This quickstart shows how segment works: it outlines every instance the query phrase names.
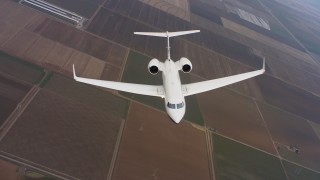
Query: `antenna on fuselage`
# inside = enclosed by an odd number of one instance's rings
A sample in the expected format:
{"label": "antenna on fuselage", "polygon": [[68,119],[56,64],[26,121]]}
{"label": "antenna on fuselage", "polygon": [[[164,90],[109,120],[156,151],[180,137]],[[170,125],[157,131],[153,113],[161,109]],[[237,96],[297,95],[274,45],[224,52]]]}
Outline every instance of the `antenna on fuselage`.
{"label": "antenna on fuselage", "polygon": [[160,37],[167,37],[167,50],[168,60],[171,60],[170,53],[170,45],[169,38],[172,37],[183,35],[189,34],[196,33],[200,32],[200,30],[191,30],[189,31],[183,31],[171,32],[165,31],[167,32],[134,32],[134,34],[139,35],[153,36]]}

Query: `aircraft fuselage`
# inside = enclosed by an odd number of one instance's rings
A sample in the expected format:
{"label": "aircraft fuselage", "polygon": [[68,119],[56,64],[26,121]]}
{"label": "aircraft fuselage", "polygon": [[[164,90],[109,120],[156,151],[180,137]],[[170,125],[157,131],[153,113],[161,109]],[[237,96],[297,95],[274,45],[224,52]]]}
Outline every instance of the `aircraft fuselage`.
{"label": "aircraft fuselage", "polygon": [[185,113],[185,108],[186,106],[184,96],[182,93],[181,82],[179,74],[179,70],[174,61],[170,60],[167,59],[163,64],[162,76],[163,80],[165,104],[166,110],[171,119],[176,123],[179,123],[182,119]]}

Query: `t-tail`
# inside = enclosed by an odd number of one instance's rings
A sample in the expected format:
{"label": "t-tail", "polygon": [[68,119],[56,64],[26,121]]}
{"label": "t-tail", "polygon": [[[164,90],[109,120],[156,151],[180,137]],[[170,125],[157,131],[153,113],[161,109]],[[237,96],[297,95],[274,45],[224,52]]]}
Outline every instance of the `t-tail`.
{"label": "t-tail", "polygon": [[188,31],[185,31],[171,32],[166,31],[168,32],[134,32],[134,34],[139,35],[151,36],[160,37],[166,37],[167,39],[167,48],[168,60],[171,60],[170,53],[170,47],[169,38],[172,37],[184,35],[196,33],[200,32],[200,30],[192,30]]}

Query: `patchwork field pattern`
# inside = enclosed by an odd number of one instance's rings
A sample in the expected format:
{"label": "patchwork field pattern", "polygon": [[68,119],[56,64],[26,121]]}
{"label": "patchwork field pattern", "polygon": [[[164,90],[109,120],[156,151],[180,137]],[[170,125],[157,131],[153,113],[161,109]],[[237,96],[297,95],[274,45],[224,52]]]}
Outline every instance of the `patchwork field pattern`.
{"label": "patchwork field pattern", "polygon": [[[154,0],[68,0],[44,0],[87,18],[82,27],[76,27],[68,22],[19,3],[15,0],[0,0],[0,157],[14,164],[1,164],[11,173],[15,167],[27,167],[25,178],[50,176],[68,179],[257,179],[319,179],[320,173],[319,135],[320,79],[320,57],[316,48],[320,25],[317,21],[320,13],[314,5],[290,0],[236,0],[186,0],[182,1]],[[166,39],[133,35],[134,31],[177,31],[200,29],[200,33],[171,39],[171,57],[175,61],[183,57],[189,58],[194,67],[190,74],[179,73],[183,84],[217,78],[260,69],[262,64],[262,56],[266,57],[266,73],[261,76],[226,87],[194,96],[186,97],[186,113],[183,121],[177,125],[170,120],[165,111],[163,99],[125,93],[78,83],[72,79],[72,64],[76,69],[77,75],[89,78],[156,85],[162,84],[161,72],[153,77],[148,71],[147,66],[152,57],[164,61],[166,57]],[[236,9],[242,9],[269,22],[271,31],[258,26],[235,15]],[[9,176],[0,170],[0,178]]]}

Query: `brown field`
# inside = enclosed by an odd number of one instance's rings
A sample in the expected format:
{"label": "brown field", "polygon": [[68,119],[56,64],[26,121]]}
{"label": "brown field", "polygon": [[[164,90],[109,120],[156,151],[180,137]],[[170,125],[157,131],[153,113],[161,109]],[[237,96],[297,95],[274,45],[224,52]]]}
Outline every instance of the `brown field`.
{"label": "brown field", "polygon": [[[82,34],[84,35],[79,35],[78,38],[75,34],[74,39],[77,42],[70,44],[70,40],[65,40],[62,43],[74,48],[80,51],[84,52],[97,58],[102,60],[106,60],[107,57],[110,50],[113,45],[114,44],[110,42],[100,38],[94,36],[86,32]],[[79,34],[77,33],[73,32],[76,34]]]}
{"label": "brown field", "polygon": [[66,72],[71,78],[72,72],[72,67],[73,63],[75,65],[75,69],[78,76],[82,76],[85,69],[91,57],[91,56],[82,52],[78,51],[75,50],[67,61],[64,65],[63,68]]}
{"label": "brown field", "polygon": [[4,161],[0,159],[0,170],[1,168],[0,175],[0,179],[5,180],[13,180],[18,179],[18,175],[17,171],[16,171],[18,167],[15,165],[8,162]]}
{"label": "brown field", "polygon": [[83,76],[86,77],[96,79],[100,79],[102,73],[106,64],[104,61],[97,59],[92,57],[88,62],[83,72]]}
{"label": "brown field", "polygon": [[[45,54],[49,52],[33,52],[36,47],[40,46],[45,47],[48,49],[51,49],[47,47],[53,46],[52,41],[45,38],[44,37],[55,40],[69,47],[74,48],[80,51],[88,54],[98,58],[114,65],[121,67],[122,66],[127,55],[128,51],[127,49],[121,46],[107,42],[107,41],[99,39],[91,35],[73,29],[64,24],[56,22],[51,22],[42,32],[43,37],[32,46],[26,56],[28,58],[29,56],[37,56],[35,57],[30,57],[33,58],[41,59],[44,57],[37,57],[38,55],[36,54]],[[43,23],[39,23],[38,27],[41,28]],[[67,33],[55,33],[64,31],[67,30]],[[73,55],[69,61],[75,62],[72,59]],[[73,52],[78,54],[79,52]],[[68,61],[67,64],[71,64]],[[45,19],[40,19],[43,21]],[[36,24],[36,22],[32,22]]]}
{"label": "brown field", "polygon": [[52,49],[48,54],[45,59],[41,62],[42,66],[47,67],[51,68],[49,69],[54,69],[58,71],[62,69],[62,68],[67,62],[67,61],[71,56],[74,51],[74,50],[63,45],[59,43],[55,43],[54,47]]}
{"label": "brown field", "polygon": [[201,112],[205,120],[206,126],[216,129],[218,133],[232,138],[273,154],[277,154],[276,153],[275,149],[265,126],[254,101],[250,98],[245,97],[239,94],[225,88],[217,89],[216,90],[201,94],[197,95],[198,100]]}
{"label": "brown field", "polygon": [[1,95],[7,98],[12,100],[16,103],[18,103],[25,95],[31,87],[31,85],[30,84],[22,83],[18,81],[15,79],[10,79],[6,77],[2,76],[0,76],[0,82],[1,86],[0,87],[0,91]]}
{"label": "brown field", "polygon": [[162,11],[164,11],[170,14],[185,20],[188,21],[190,21],[190,19],[189,4],[187,0],[174,0],[176,1],[168,0],[163,1],[155,0],[140,0],[140,1],[145,3],[158,9]]}
{"label": "brown field", "polygon": [[29,26],[30,26],[29,30],[33,30],[36,32],[40,32],[42,36],[52,40],[58,42],[71,48],[73,48],[88,54],[100,59],[105,60],[107,57],[109,50],[113,44],[107,41],[80,30],[76,29],[73,27],[63,23],[51,20],[49,21],[45,19],[38,19],[40,20],[30,22]]}
{"label": "brown field", "polygon": [[122,138],[120,147],[113,176],[113,180],[120,179],[204,179],[210,179],[205,138],[204,132],[197,129],[184,121],[177,125],[172,122],[167,115],[132,102],[129,112]]}
{"label": "brown field", "polygon": [[101,79],[108,80],[116,81],[120,81],[120,78],[122,70],[119,68],[109,64],[106,64],[103,71],[101,75]]}
{"label": "brown field", "polygon": [[[6,120],[13,111],[15,108],[17,104],[17,103],[3,95],[1,91],[2,91],[2,88],[0,88],[0,128]],[[0,85],[2,85],[1,82]],[[0,129],[2,129],[1,127]]]}
{"label": "brown field", "polygon": [[34,11],[31,9],[16,3],[12,2],[13,1],[9,1],[2,7],[0,7],[1,8],[0,15],[2,21],[7,22],[7,23],[21,28],[23,27],[31,21],[38,13],[39,12]]}
{"label": "brown field", "polygon": [[[77,30],[72,27],[62,23],[49,20],[46,16],[36,12],[34,17],[33,15],[31,19],[26,25],[26,29],[29,31],[22,30],[12,38],[5,44],[4,50],[12,54],[18,55],[25,58],[29,61],[46,67],[58,71],[69,74],[71,65],[74,61],[73,58],[79,57],[78,54],[80,53],[64,46],[63,45],[76,49],[103,60],[116,66],[121,67],[127,55],[128,50],[125,48],[111,43],[96,37],[82,31]],[[99,60],[92,57],[88,57],[92,60],[85,62],[85,65],[89,65],[90,67],[79,67],[82,74],[88,75],[88,77],[100,77],[105,69],[101,64]],[[6,36],[11,35],[6,32],[8,28],[0,30],[0,38]],[[92,66],[96,66],[100,68],[100,71],[93,71],[89,70]],[[4,22],[0,21],[5,27],[9,26]],[[13,14],[9,14],[7,18],[12,18]],[[116,69],[112,66],[108,66],[112,68],[113,72]],[[16,6],[12,6],[12,8],[20,8]],[[8,41],[4,37],[3,42]],[[36,34],[41,33],[42,37]],[[83,64],[81,59],[79,64]],[[55,43],[56,41],[60,43]]]}
{"label": "brown field", "polygon": [[37,16],[36,16],[29,22],[28,23],[24,28],[25,29],[32,32],[37,33],[38,33],[38,34],[42,32],[45,27],[52,21],[54,20],[52,19],[50,19],[49,16],[44,15],[46,14],[38,13]]}
{"label": "brown field", "polygon": [[[171,31],[184,29],[188,26],[188,29],[197,28],[190,25],[188,21],[184,21],[174,16],[158,10],[145,4],[138,5],[143,2],[135,1],[131,6],[125,6],[126,11],[122,10],[118,12],[116,7],[119,2],[114,0],[110,0],[105,5],[106,9],[102,8],[97,14],[93,20],[89,25],[87,29],[91,32],[108,39],[113,40],[124,45],[130,44],[130,47],[134,49],[156,58],[163,59],[158,57],[158,50],[152,50],[152,48],[148,49],[134,46],[132,41],[137,41],[136,37],[132,40],[132,32],[140,29],[143,31],[159,31],[159,29],[155,29],[152,25],[157,27],[162,30],[167,30]],[[201,28],[202,33],[175,39],[174,41],[178,41],[182,39],[186,39],[192,42],[224,55],[228,57],[244,63],[253,67],[261,65],[256,61],[260,58],[250,53],[250,48],[235,41],[231,40],[212,32],[202,29]],[[166,50],[163,48],[159,48],[161,44],[158,41],[151,45],[155,48]],[[129,19],[123,12],[130,12],[128,15],[136,20]],[[126,31],[127,27],[136,27],[131,31]],[[140,46],[143,46],[147,41],[139,41]],[[142,37],[143,40],[152,39],[149,37]],[[146,23],[149,25],[147,26],[141,23],[142,22]],[[109,10],[110,9],[114,9],[116,13]],[[155,11],[159,14],[157,15],[153,15]],[[173,44],[172,47],[176,47]],[[134,13],[141,12],[138,14]],[[116,38],[121,37],[123,38]]]}
{"label": "brown field", "polygon": [[23,55],[28,49],[39,37],[37,34],[24,30],[21,30],[14,36],[6,42],[3,46],[4,51],[5,51],[16,56],[22,57]]}
{"label": "brown field", "polygon": [[[113,154],[121,122],[121,116],[116,116],[107,111],[101,111],[56,94],[43,89],[36,97],[5,137],[0,144],[0,150],[18,157],[33,162],[35,166],[46,169],[45,166],[58,172],[57,173],[68,178],[93,179],[106,179]],[[60,174],[65,173],[65,175]]]}
{"label": "brown field", "polygon": [[52,91],[56,93],[65,97],[73,99],[75,101],[94,107],[103,111],[107,113],[115,114],[116,116],[125,117],[127,109],[128,102],[126,100],[103,91],[93,86],[88,85],[81,83],[79,83],[70,78],[67,78],[58,74],[54,74],[45,85],[45,89]]}
{"label": "brown field", "polygon": [[15,27],[4,22],[0,20],[0,49],[3,49],[3,44],[13,37],[17,32],[18,30],[19,29]]}
{"label": "brown field", "polygon": [[[295,63],[295,59],[290,59],[290,57],[279,58],[279,57],[267,55],[266,58],[271,71],[274,76],[279,78],[284,81],[292,84],[306,90],[315,94],[320,94],[320,88],[318,84],[319,83],[314,83],[320,80],[320,73],[318,65],[313,65],[301,62],[299,64],[297,60]],[[289,61],[293,61],[290,64]]]}
{"label": "brown field", "polygon": [[111,51],[108,51],[107,57],[105,61],[108,63],[112,64],[120,68],[124,66],[124,64],[129,52],[129,49],[121,46],[119,45],[113,44],[110,50]]}
{"label": "brown field", "polygon": [[191,13],[201,17],[210,21],[217,24],[222,25],[222,22],[220,17],[221,15],[221,10],[220,10],[210,4],[213,2],[206,1],[208,2],[199,1],[191,0],[189,1],[190,5],[190,11]]}
{"label": "brown field", "polygon": [[268,46],[275,48],[279,51],[284,51],[282,52],[288,53],[308,63],[312,64],[316,64],[316,62],[306,53],[287,45],[267,36],[255,31],[250,29],[231,20],[224,18],[222,18],[223,23],[224,27],[237,32],[247,37],[251,38],[255,40],[263,43]]}
{"label": "brown field", "polygon": [[41,64],[41,62],[43,62],[55,45],[55,43],[48,39],[41,37],[39,37],[28,49],[24,54],[24,58],[28,61],[32,62],[36,64]]}
{"label": "brown field", "polygon": [[6,6],[9,1],[0,1],[0,8],[4,7],[5,6]]}
{"label": "brown field", "polygon": [[38,82],[42,75],[42,73],[40,70],[28,68],[28,67],[13,60],[17,60],[16,59],[7,55],[0,53],[0,73],[1,71],[0,78],[0,127],[16,107],[17,105],[24,97],[31,88],[31,83]]}
{"label": "brown field", "polygon": [[300,149],[300,153],[296,154],[287,150],[279,150],[281,156],[289,160],[294,161],[308,167],[313,169],[320,170],[320,152],[316,150],[320,148],[320,143],[318,138],[316,134],[313,130],[308,122],[300,117],[291,114],[283,111],[262,103],[259,103],[259,107],[262,113],[263,117],[266,122],[272,136],[273,140],[281,144],[289,146],[294,145]]}
{"label": "brown field", "polygon": [[319,118],[320,112],[318,107],[320,107],[320,98],[316,96],[301,89],[297,88],[270,76],[262,75],[255,78],[260,88],[263,99],[266,103],[270,104],[284,110],[303,117],[309,120],[319,123]]}
{"label": "brown field", "polygon": [[[118,67],[95,58],[79,51],[74,51],[71,56],[63,67],[63,74],[68,76],[71,77],[72,75],[72,67],[73,63],[75,65],[76,73],[79,76],[109,80],[118,81],[120,78],[121,73],[121,69]],[[113,60],[117,63],[121,56],[117,56],[119,57],[112,59],[113,58],[109,58]]]}
{"label": "brown field", "polygon": [[178,7],[185,10],[185,11],[189,11],[189,4],[188,0],[172,0],[174,1],[170,0],[164,0],[166,1],[173,4]]}
{"label": "brown field", "polygon": [[[12,1],[0,0],[0,50],[22,59],[4,57],[0,54],[0,126],[28,91],[32,84],[36,84],[44,73],[43,69],[23,61],[25,60],[44,66],[50,74],[42,84],[43,88],[13,126],[0,144],[0,151],[14,155],[47,170],[51,168],[62,173],[69,179],[107,179],[111,174],[113,179],[212,179],[209,167],[211,151],[207,149],[206,133],[192,126],[185,120],[176,126],[163,111],[163,104],[162,100],[136,95],[117,94],[111,91],[75,82],[72,78],[72,64],[76,65],[77,74],[86,77],[110,80],[140,82],[149,84],[161,82],[160,76],[150,76],[146,67],[151,58],[166,59],[166,43],[165,39],[132,35],[134,31],[169,31],[193,29],[200,29],[201,33],[171,39],[172,59],[177,60],[184,56],[191,60],[194,69],[191,74],[180,76],[186,82],[217,78],[253,70],[261,67],[261,55],[267,56],[267,74],[221,89],[186,98],[188,106],[185,119],[202,126],[215,128],[218,132],[213,137],[213,157],[218,179],[236,178],[251,179],[285,179],[277,157],[258,151],[257,148],[272,154],[276,154],[273,142],[283,144],[278,151],[282,157],[320,171],[319,131],[320,84],[320,72],[318,62],[295,48],[299,48],[296,43],[289,44],[281,39],[273,40],[271,34],[230,18],[225,28],[219,25],[220,17],[224,15],[224,6],[219,6],[219,0],[201,0],[207,11],[199,12],[199,7],[192,10],[195,14],[189,12],[188,1],[128,0],[70,0],[66,2],[62,0],[46,0],[91,18],[100,4],[99,13],[80,30],[58,20]],[[253,11],[267,17],[273,23],[277,23],[260,5],[250,0],[241,0],[237,2],[226,0],[222,3],[235,3],[246,9],[253,7]],[[307,39],[318,34],[316,27],[320,27],[312,19],[305,22],[306,26],[300,28],[302,16],[293,27],[311,34]],[[121,122],[125,124],[114,171],[108,175],[114,152]],[[148,107],[132,102],[126,122],[121,121],[127,117],[129,102],[120,95],[122,95],[153,107]],[[292,144],[301,148],[301,153],[297,155],[282,147]],[[259,113],[260,108],[273,137],[270,137]],[[127,62],[129,52],[138,51],[142,54]],[[246,144],[239,144],[221,137],[219,133]],[[291,167],[289,179],[303,176],[295,176],[296,169]],[[287,111],[308,119],[303,119],[282,111]],[[254,98],[260,104],[257,108]],[[51,73],[52,70],[64,74]],[[283,109],[278,111],[273,106]]]}

